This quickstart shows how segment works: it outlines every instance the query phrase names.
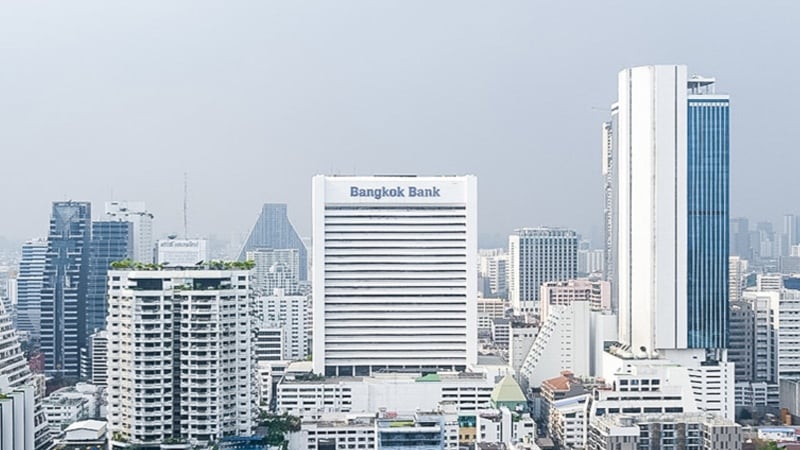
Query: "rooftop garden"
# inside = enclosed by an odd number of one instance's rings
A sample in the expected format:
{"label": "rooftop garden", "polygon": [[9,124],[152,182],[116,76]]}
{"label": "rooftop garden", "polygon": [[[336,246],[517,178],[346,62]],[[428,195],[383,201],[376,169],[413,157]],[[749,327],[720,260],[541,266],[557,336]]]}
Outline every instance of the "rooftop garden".
{"label": "rooftop garden", "polygon": [[119,261],[115,261],[110,264],[111,269],[116,270],[154,271],[173,269],[215,270],[252,270],[255,266],[255,262],[250,260],[246,261],[225,261],[219,260],[201,261],[194,265],[190,266],[175,266],[167,264],[145,263],[126,259]]}

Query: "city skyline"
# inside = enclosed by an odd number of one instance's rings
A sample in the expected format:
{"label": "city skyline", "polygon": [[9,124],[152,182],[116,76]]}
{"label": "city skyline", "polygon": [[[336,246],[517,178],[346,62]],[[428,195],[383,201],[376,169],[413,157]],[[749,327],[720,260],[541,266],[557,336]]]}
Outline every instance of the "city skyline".
{"label": "city skyline", "polygon": [[[666,5],[631,6],[623,15],[602,5],[586,5],[585,14],[573,14],[561,5],[513,5],[501,11],[470,3],[431,5],[421,17],[411,9],[372,5],[311,11],[295,5],[230,7],[221,15],[199,6],[185,16],[179,7],[131,5],[113,11],[87,4],[41,11],[22,4],[3,5],[10,13],[0,20],[0,40],[10,42],[6,61],[17,70],[0,76],[9,98],[0,108],[0,117],[8,131],[3,139],[5,167],[21,167],[0,178],[0,188],[20,194],[4,198],[2,206],[21,218],[0,228],[0,235],[20,241],[44,235],[49,201],[75,199],[99,203],[116,198],[145,200],[155,215],[159,235],[182,231],[183,173],[188,173],[190,235],[245,236],[263,202],[288,203],[300,236],[311,235],[310,179],[314,174],[437,173],[473,173],[482,180],[480,222],[483,235],[503,235],[519,226],[570,226],[588,237],[594,227],[602,234],[602,202],[596,125],[613,96],[613,75],[623,67],[660,62],[686,63],[700,74],[716,74],[720,92],[736,92],[734,150],[731,165],[731,215],[778,221],[787,208],[769,200],[771,192],[794,192],[797,182],[790,172],[790,113],[800,94],[793,84],[781,84],[780,95],[764,95],[762,78],[795,71],[789,57],[796,32],[788,21],[792,14],[770,14],[771,9],[747,5],[694,4],[694,14]],[[704,27],[706,16],[722,23],[761,22],[765,47],[737,32],[737,27]],[[49,183],[36,183],[28,175],[31,161],[63,155],[62,171],[36,166]],[[237,32],[219,35],[209,55],[206,28],[225,27],[238,23]],[[676,22],[697,32],[691,42],[673,37]],[[564,16],[587,31],[574,36],[560,27]],[[80,168],[91,169],[91,177],[67,177]],[[478,31],[502,24],[503,32],[495,35]],[[243,191],[236,179],[259,180]],[[223,98],[214,93],[223,83],[231,94]],[[108,31],[107,27],[127,31],[134,40]],[[374,45],[362,41],[363,33],[375,34]],[[128,170],[118,171],[116,160],[124,158]],[[504,203],[522,206],[501,214]],[[706,48],[736,48],[732,51],[705,52]],[[605,27],[613,20],[621,20],[621,27]],[[411,24],[416,33],[401,33]],[[145,34],[140,27],[154,22]],[[576,181],[564,182],[567,172]],[[62,79],[44,74],[63,73]]]}

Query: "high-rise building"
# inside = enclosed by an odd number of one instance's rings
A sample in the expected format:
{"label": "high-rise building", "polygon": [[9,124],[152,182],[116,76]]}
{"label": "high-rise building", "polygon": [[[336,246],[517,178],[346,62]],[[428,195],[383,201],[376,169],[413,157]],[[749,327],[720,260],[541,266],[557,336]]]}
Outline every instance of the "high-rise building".
{"label": "high-rise building", "polygon": [[748,219],[744,217],[730,218],[730,244],[729,248],[731,256],[737,256],[745,260],[752,261],[753,255],[750,238],[751,238]]}
{"label": "high-rise building", "polygon": [[619,73],[619,97],[611,120],[617,122],[618,133],[614,137],[617,185],[614,234],[618,236],[615,284],[619,291],[620,340],[636,351],[651,354],[661,349],[707,348],[718,349],[727,347],[729,307],[728,303],[729,207],[728,197],[729,165],[729,96],[714,93],[715,79],[687,76],[686,65],[638,66]]}
{"label": "high-rise building", "polygon": [[744,288],[745,276],[748,266],[748,261],[738,256],[730,256],[729,259],[728,297],[730,302],[738,301],[741,300],[742,292]]}
{"label": "high-rise building", "polygon": [[618,312],[617,260],[618,227],[617,222],[618,194],[617,159],[617,141],[616,137],[618,122],[618,106],[613,105],[611,111],[612,120],[602,123],[602,130],[601,144],[602,152],[602,172],[604,184],[604,255],[603,272],[605,280],[611,281],[611,303],[613,314]]}
{"label": "high-rise building", "polygon": [[131,259],[134,253],[134,226],[132,222],[103,220],[92,222],[92,234],[89,255],[89,267],[86,303],[86,311],[85,334],[89,336],[104,327],[106,318],[106,301],[108,281],[107,274],[112,262]]}
{"label": "high-rise building", "polygon": [[728,354],[728,361],[734,363],[736,382],[749,382],[754,380],[755,336],[755,314],[752,303],[745,301],[733,301],[729,304],[731,309],[730,316],[730,336]]}
{"label": "high-rise building", "polygon": [[609,282],[601,280],[595,281],[591,281],[584,279],[572,280],[543,283],[540,288],[540,317],[542,321],[546,321],[549,310],[552,305],[568,305],[577,301],[584,301],[588,302],[592,311],[603,311],[610,312],[611,308],[611,288]]}
{"label": "high-rise building", "polygon": [[783,232],[781,242],[781,256],[791,256],[791,247],[800,244],[800,221],[796,215],[792,214],[785,214],[783,220]]}
{"label": "high-rise building", "polygon": [[256,292],[263,295],[271,295],[275,289],[281,289],[288,294],[294,294],[298,292],[299,283],[300,253],[297,249],[258,249],[247,252],[246,259],[255,263],[251,284]]}
{"label": "high-rise building", "polygon": [[207,239],[164,239],[157,242],[156,253],[156,262],[165,266],[178,267],[190,267],[208,261]]}
{"label": "high-rise building", "polygon": [[49,375],[79,376],[80,356],[79,350],[86,344],[86,304],[89,269],[89,249],[91,238],[91,205],[87,202],[53,202],[48,240],[41,305],[41,348],[45,358],[45,370]]}
{"label": "high-rise building", "polygon": [[41,333],[41,306],[47,248],[47,242],[43,239],[36,239],[25,242],[22,247],[19,274],[17,280],[17,329],[22,332],[28,332],[33,339],[38,341]]}
{"label": "high-rise building", "polygon": [[[271,339],[262,342],[274,342],[275,330],[280,330],[281,352],[279,360],[304,360],[309,353],[307,329],[306,321],[307,317],[308,297],[303,295],[290,295],[281,289],[275,289],[271,295],[257,296],[255,302],[256,306],[257,326],[259,330],[259,336],[265,338],[270,335]],[[261,330],[266,330],[262,334]]]}
{"label": "high-rise building", "polygon": [[51,444],[47,421],[42,406],[42,399],[44,395],[44,378],[40,375],[32,376],[15,330],[2,304],[0,302],[0,450],[40,450],[50,448]]}
{"label": "high-rise building", "polygon": [[135,261],[147,264],[154,262],[153,214],[146,209],[145,202],[135,201],[111,201],[105,203],[105,214],[107,219],[127,221],[133,223],[133,234],[134,238],[133,249],[133,253],[129,256]]}
{"label": "high-rise building", "polygon": [[308,260],[307,249],[292,225],[288,217],[287,204],[274,204],[266,203],[263,207],[260,215],[245,243],[240,253],[239,260],[245,260],[247,252],[260,249],[296,249],[299,254],[300,267],[299,276],[301,281],[308,280]]}
{"label": "high-rise building", "polygon": [[540,287],[544,282],[561,281],[577,278],[577,255],[578,239],[575,231],[562,228],[539,227],[518,229],[509,238],[509,261],[508,270],[509,298],[516,314],[539,314]]}
{"label": "high-rise building", "polygon": [[477,361],[477,277],[475,266],[477,259],[477,179],[473,176],[415,177],[409,176],[340,177],[316,176],[313,181],[313,319],[314,327],[313,350],[314,372],[329,375],[368,375],[379,370],[402,368],[441,368],[461,370]]}
{"label": "high-rise building", "polygon": [[257,408],[257,392],[252,342],[252,314],[248,272],[243,270],[208,270],[199,268],[190,270],[110,271],[107,355],[108,371],[107,387],[109,433],[112,447],[123,445],[156,445],[173,440],[181,440],[194,446],[207,445],[227,436],[250,436],[254,430]]}

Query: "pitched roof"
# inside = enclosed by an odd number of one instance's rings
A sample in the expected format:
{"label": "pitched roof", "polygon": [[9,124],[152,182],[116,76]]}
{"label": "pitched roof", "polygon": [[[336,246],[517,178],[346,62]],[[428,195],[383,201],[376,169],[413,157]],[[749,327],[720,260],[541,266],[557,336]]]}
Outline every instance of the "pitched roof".
{"label": "pitched roof", "polygon": [[496,404],[499,402],[526,402],[526,398],[522,390],[519,385],[512,376],[506,375],[493,389],[491,397],[492,401]]}

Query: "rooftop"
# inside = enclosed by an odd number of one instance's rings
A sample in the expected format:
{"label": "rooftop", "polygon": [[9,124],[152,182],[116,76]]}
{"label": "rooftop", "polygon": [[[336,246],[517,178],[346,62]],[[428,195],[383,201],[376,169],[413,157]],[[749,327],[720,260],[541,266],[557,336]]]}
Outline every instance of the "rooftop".
{"label": "rooftop", "polygon": [[497,404],[501,402],[528,402],[522,390],[519,385],[513,377],[507,374],[495,387],[491,394],[491,398],[494,403]]}

